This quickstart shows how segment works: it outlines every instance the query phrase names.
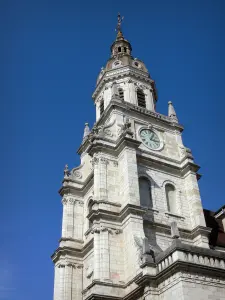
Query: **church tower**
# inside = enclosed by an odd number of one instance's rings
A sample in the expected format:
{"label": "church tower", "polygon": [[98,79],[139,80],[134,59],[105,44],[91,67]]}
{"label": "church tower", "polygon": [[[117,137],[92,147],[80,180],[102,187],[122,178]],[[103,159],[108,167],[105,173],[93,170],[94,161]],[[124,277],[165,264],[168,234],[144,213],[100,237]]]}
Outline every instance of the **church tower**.
{"label": "church tower", "polygon": [[[132,48],[130,42],[124,38],[121,27],[122,18],[118,14],[117,35],[111,47],[111,55],[105,67],[101,69],[93,96],[94,103],[96,107],[96,122],[91,130],[85,123],[83,140],[78,152],[81,158],[80,166],[70,169],[65,166],[63,183],[59,192],[62,197],[63,214],[62,223],[62,236],[59,242],[59,246],[52,256],[55,269],[54,292],[54,300],[125,299],[167,300],[172,299],[225,299],[225,253],[209,248],[208,238],[210,230],[206,225],[198,185],[198,174],[199,166],[195,163],[190,149],[185,147],[182,141],[183,126],[179,123],[172,101],[168,103],[168,116],[157,113],[157,93],[155,83],[142,60],[132,57]],[[211,294],[215,298],[208,298]]]}

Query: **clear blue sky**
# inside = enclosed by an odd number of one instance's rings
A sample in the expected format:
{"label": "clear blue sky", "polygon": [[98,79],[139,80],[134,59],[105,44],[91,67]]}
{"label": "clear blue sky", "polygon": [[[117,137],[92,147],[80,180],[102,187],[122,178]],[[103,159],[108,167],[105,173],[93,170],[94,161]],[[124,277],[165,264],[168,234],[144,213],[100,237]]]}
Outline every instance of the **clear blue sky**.
{"label": "clear blue sky", "polygon": [[133,55],[143,60],[146,64],[152,77],[156,82],[159,97],[157,108],[158,112],[167,114],[167,101],[173,100],[180,122],[186,127],[183,136],[185,145],[192,149],[196,161],[201,167],[202,178],[200,182],[201,194],[204,207],[215,210],[225,203],[224,189],[225,149],[225,99],[224,95],[225,81],[225,0],[192,0],[124,1],[26,0],[0,0],[0,32],[1,36],[0,59],[1,134],[2,138],[1,155],[1,181],[2,185],[0,218],[1,222],[0,231],[1,238],[0,257],[0,300],[52,299],[53,287],[53,268],[50,256],[56,248],[61,231],[61,200],[57,192],[60,188],[64,166],[67,162],[70,168],[79,165],[79,158],[76,153],[82,138],[84,123],[88,121],[92,127],[95,117],[95,110],[91,96],[95,86],[97,74],[110,56],[109,48],[115,37],[116,18],[118,10],[124,15],[124,35],[133,45]]}

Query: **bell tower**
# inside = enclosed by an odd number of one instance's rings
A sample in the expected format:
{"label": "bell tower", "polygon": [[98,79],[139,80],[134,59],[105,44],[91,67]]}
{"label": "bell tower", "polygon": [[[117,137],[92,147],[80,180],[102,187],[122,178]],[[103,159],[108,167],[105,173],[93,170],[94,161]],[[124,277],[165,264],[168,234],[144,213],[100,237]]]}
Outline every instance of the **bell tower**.
{"label": "bell tower", "polygon": [[92,97],[96,108],[96,122],[91,130],[85,123],[83,140],[78,150],[81,160],[80,166],[70,169],[66,164],[62,186],[59,192],[62,197],[63,214],[62,223],[62,235],[57,249],[52,256],[55,267],[54,300],[125,299],[174,299],[175,289],[179,294],[176,299],[195,299],[196,294],[185,298],[185,276],[203,275],[208,260],[212,259],[211,272],[225,271],[224,256],[219,252],[210,250],[208,244],[209,230],[205,224],[198,184],[199,174],[199,166],[195,163],[190,149],[184,146],[182,139],[183,126],[179,124],[175,110],[171,101],[168,104],[168,115],[163,115],[156,111],[157,95],[155,83],[142,60],[132,57],[132,48],[130,42],[124,38],[121,26],[122,18],[118,14],[117,35],[111,47],[111,55],[98,77],[96,87]]}

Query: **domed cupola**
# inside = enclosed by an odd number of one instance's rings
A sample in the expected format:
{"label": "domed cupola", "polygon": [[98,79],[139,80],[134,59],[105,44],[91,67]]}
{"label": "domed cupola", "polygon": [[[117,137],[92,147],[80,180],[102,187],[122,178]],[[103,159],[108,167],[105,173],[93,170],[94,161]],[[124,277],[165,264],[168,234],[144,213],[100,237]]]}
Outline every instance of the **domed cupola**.
{"label": "domed cupola", "polygon": [[112,45],[111,48],[111,57],[116,58],[116,57],[119,58],[120,56],[127,55],[131,55],[132,48],[130,43],[124,37],[122,32],[121,25],[123,18],[122,16],[122,19],[119,12],[118,14],[118,21],[116,31],[117,29],[117,35],[116,39]]}
{"label": "domed cupola", "polygon": [[102,67],[97,79],[97,82],[95,90],[92,96],[96,105],[96,120],[98,120],[104,112],[107,107],[111,102],[113,95],[117,94],[122,102],[126,102],[136,106],[140,106],[142,109],[146,109],[150,111],[155,111],[155,108],[157,97],[154,81],[151,77],[143,61],[132,56],[132,48],[130,42],[124,38],[121,27],[122,19],[120,14],[118,14],[118,20],[116,29],[117,31],[117,36],[111,47],[111,55],[106,64],[105,67]]}

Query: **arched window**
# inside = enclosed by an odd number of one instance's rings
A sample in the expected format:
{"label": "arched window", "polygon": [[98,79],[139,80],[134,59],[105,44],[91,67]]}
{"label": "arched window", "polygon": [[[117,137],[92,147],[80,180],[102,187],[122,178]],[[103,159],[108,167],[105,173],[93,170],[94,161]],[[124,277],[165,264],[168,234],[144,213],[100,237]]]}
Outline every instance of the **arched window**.
{"label": "arched window", "polygon": [[120,88],[118,89],[119,97],[121,100],[124,100],[124,92],[122,88]]}
{"label": "arched window", "polygon": [[124,48],[124,52],[126,53],[127,52],[127,48],[125,46]]}
{"label": "arched window", "polygon": [[104,100],[102,100],[100,104],[100,116],[103,114],[104,110]]}
{"label": "arched window", "polygon": [[168,211],[172,213],[176,213],[176,192],[175,187],[171,184],[166,184],[165,188],[166,196],[167,201]]}
{"label": "arched window", "polygon": [[146,207],[152,208],[153,207],[152,202],[151,183],[148,179],[144,177],[140,177],[139,179],[139,183],[140,201],[140,205]]}
{"label": "arched window", "polygon": [[[88,204],[88,215],[89,215],[92,209],[93,204],[93,200],[91,199]],[[89,219],[89,229],[92,225],[92,223]]]}
{"label": "arched window", "polygon": [[121,47],[118,47],[118,52],[121,52]]}
{"label": "arched window", "polygon": [[146,108],[146,106],[145,95],[141,89],[139,89],[138,88],[137,93],[138,106],[145,108]]}

